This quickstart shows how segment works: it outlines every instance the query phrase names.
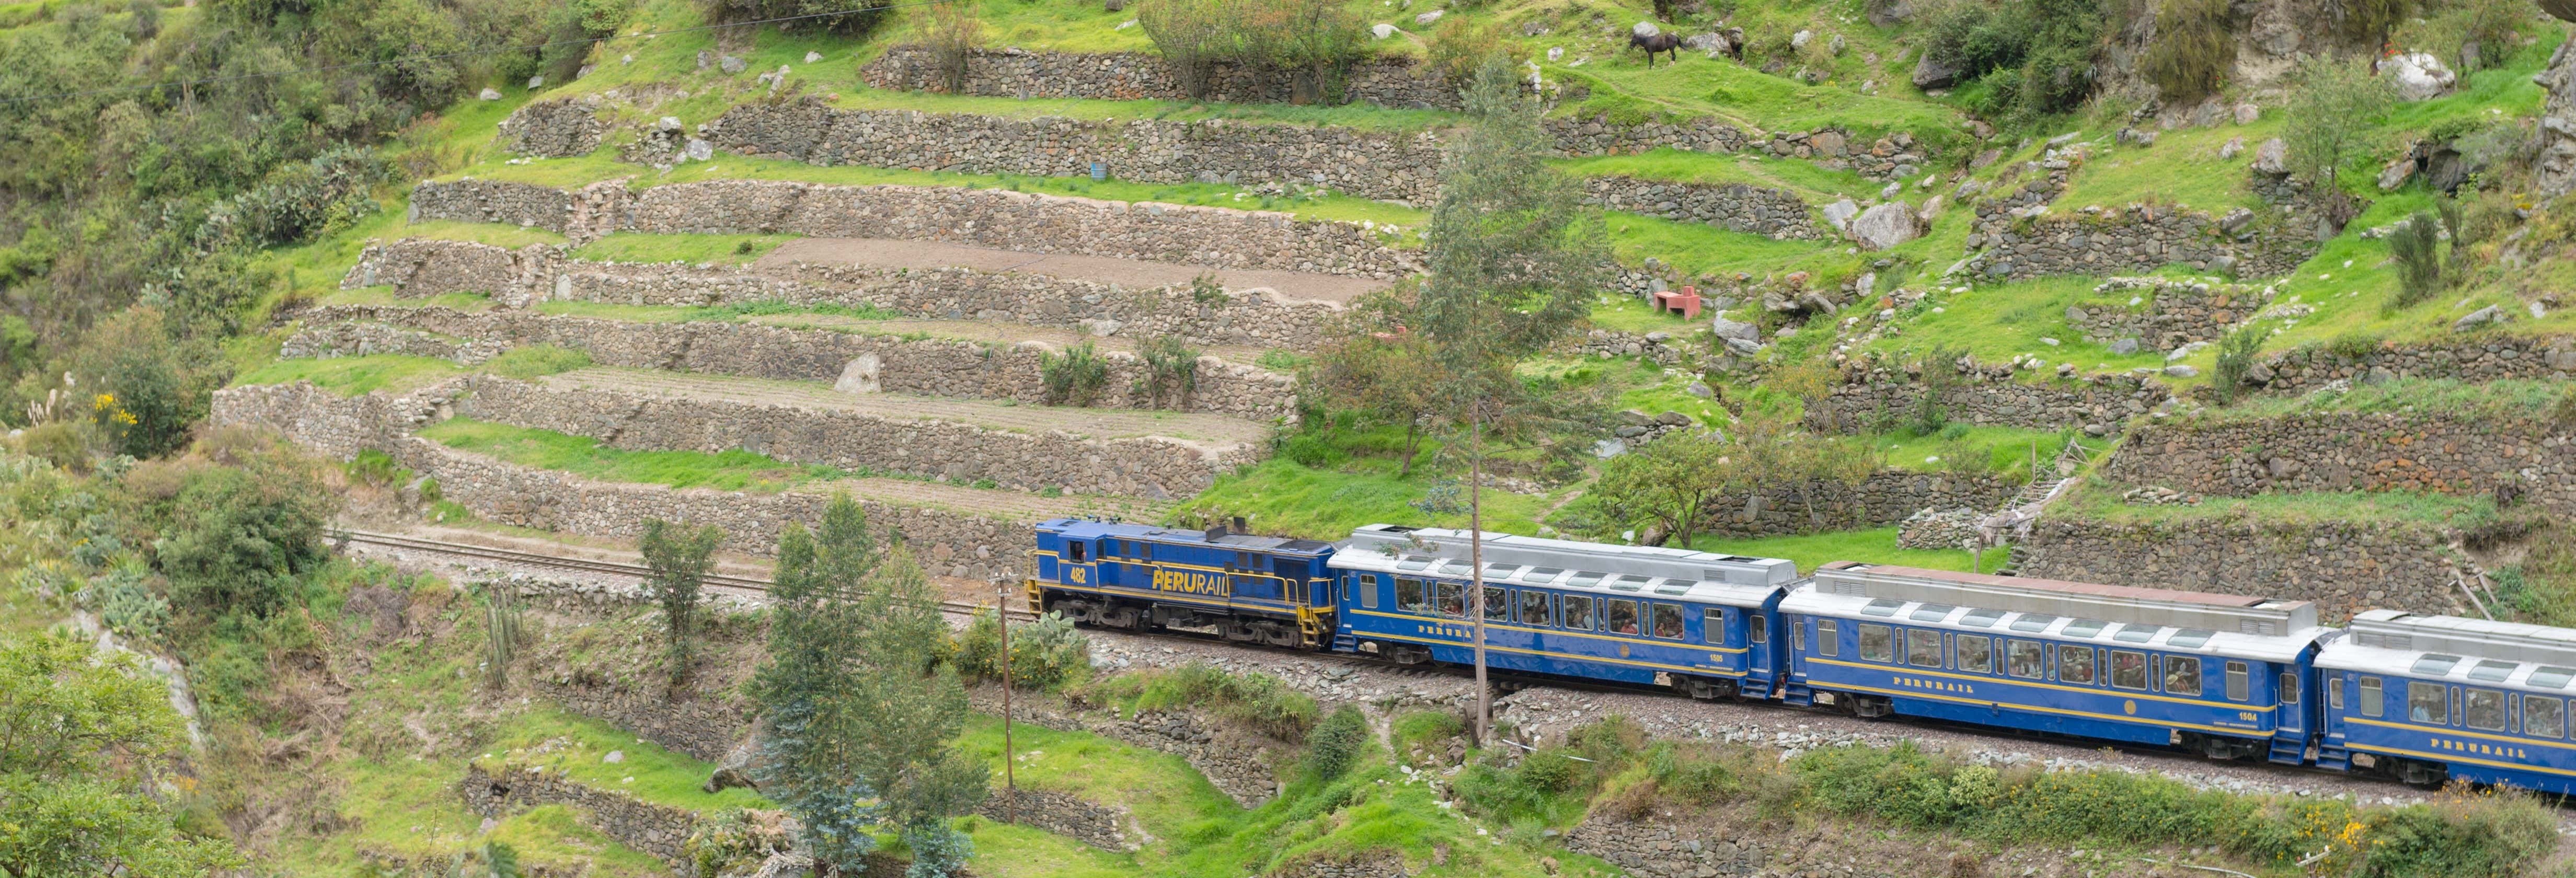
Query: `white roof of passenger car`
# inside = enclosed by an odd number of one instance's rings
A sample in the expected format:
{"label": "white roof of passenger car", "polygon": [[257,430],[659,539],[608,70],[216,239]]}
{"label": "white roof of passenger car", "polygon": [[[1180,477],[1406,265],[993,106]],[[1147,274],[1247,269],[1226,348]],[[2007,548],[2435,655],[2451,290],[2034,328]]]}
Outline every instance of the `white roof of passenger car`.
{"label": "white roof of passenger car", "polygon": [[[2333,630],[2317,624],[2314,606],[2308,602],[1931,570],[1898,566],[1839,562],[1818,570],[1811,580],[1794,588],[1781,604],[1781,611],[1982,634],[2087,641],[2106,647],[2206,654],[2287,663]],[[2101,623],[2089,636],[2069,632],[2085,621]]]}
{"label": "white roof of passenger car", "polygon": [[2569,682],[2576,681],[2576,629],[2447,616],[2418,616],[2395,610],[2379,609],[2357,614],[2344,635],[2328,643],[2317,659],[2318,667],[2426,679],[2446,679],[2460,684],[2570,694]]}
{"label": "white roof of passenger car", "polygon": [[[1571,592],[1595,592],[1604,597],[1644,598],[1758,607],[1795,579],[1795,563],[1784,559],[1755,558],[1659,547],[1614,545],[1487,532],[1482,535],[1483,580],[1490,585],[1540,586]],[[1359,527],[1336,551],[1329,566],[1339,569],[1383,572],[1403,576],[1460,580],[1469,579],[1470,531],[1457,529],[1411,528],[1382,524]],[[1582,586],[1572,584],[1579,574],[1597,574],[1599,579]]]}

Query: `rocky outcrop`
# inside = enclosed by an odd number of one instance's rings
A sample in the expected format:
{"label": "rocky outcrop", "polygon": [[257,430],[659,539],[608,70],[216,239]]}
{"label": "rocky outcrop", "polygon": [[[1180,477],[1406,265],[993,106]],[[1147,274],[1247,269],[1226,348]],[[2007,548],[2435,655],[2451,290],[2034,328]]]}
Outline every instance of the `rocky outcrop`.
{"label": "rocky outcrop", "polygon": [[2546,196],[2563,195],[2576,190],[2576,45],[2576,39],[2560,44],[2546,67],[2533,79],[2548,92],[2538,120],[2539,149],[2533,165],[2536,187]]}

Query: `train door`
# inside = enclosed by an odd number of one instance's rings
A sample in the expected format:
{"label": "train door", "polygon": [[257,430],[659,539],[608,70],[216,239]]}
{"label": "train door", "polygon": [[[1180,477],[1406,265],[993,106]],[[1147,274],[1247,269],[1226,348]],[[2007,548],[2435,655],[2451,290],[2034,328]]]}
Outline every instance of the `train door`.
{"label": "train door", "polygon": [[2294,664],[2268,665],[2274,671],[2276,685],[2274,718],[2275,726],[2269,761],[2285,764],[2301,764],[2307,761],[2312,728],[2313,704],[2319,700],[2313,696],[2315,689],[2310,667],[2304,661]]}

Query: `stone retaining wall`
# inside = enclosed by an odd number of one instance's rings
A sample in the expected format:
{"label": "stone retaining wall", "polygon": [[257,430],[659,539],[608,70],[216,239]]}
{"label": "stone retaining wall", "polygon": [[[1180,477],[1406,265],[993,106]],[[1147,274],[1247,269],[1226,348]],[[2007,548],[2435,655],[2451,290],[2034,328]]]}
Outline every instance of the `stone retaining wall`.
{"label": "stone retaining wall", "polygon": [[[2009,367],[1981,368],[1968,372],[1942,394],[1940,401],[1950,422],[2055,430],[2081,427],[2095,436],[2116,432],[2127,418],[2145,414],[2171,397],[2160,382],[2122,372],[2032,383],[2015,380]],[[1904,420],[1925,390],[1926,384],[1885,368],[1847,374],[1846,383],[1837,386],[1830,397],[1807,406],[1806,423],[1813,429],[1849,434],[1872,431],[1883,413]]]}
{"label": "stone retaining wall", "polygon": [[1145,837],[1140,825],[1129,831],[1134,821],[1128,809],[1097,804],[1067,793],[1021,787],[1015,790],[993,789],[986,800],[975,809],[975,813],[989,819],[1015,823],[1076,840],[1099,849],[1116,852],[1140,851]]}
{"label": "stone retaining wall", "polygon": [[856,165],[989,174],[1088,176],[1095,161],[1114,179],[1150,183],[1286,183],[1321,186],[1363,198],[1401,200],[1425,207],[1437,198],[1441,143],[1437,134],[1337,127],[1260,124],[1218,119],[1183,122],[1155,119],[1099,120],[1041,117],[1032,119],[895,110],[839,110],[811,101],[790,104],[738,104],[703,129],[715,147],[739,154],[786,159],[817,165]]}
{"label": "stone retaining wall", "polygon": [[[1015,49],[970,51],[962,94],[992,97],[1102,99],[1106,100],[1187,99],[1164,60],[1154,54],[1031,52]],[[1439,72],[1408,57],[1371,58],[1352,65],[1343,87],[1347,100],[1398,108],[1460,109],[1460,95]],[[947,91],[947,75],[931,49],[899,44],[860,68],[860,75],[871,87],[909,91]],[[1205,100],[1228,102],[1285,102],[1294,94],[1292,73],[1225,62],[1213,66]]]}
{"label": "stone retaining wall", "polygon": [[1022,433],[930,420],[892,418],[845,410],[579,389],[557,389],[497,376],[467,376],[457,413],[477,419],[596,438],[609,447],[644,451],[689,450],[713,453],[740,448],[788,461],[945,479],[958,485],[989,478],[1005,487],[1034,491],[1053,487],[1076,493],[1173,499],[1196,495],[1219,475],[1254,461],[1257,449],[1239,446],[1216,451],[1165,438],[1091,439],[1064,432]]}
{"label": "stone retaining wall", "polygon": [[[1185,713],[1146,713],[1130,719],[1118,717],[1115,713],[1072,710],[1055,701],[1042,702],[1025,696],[1013,706],[1016,720],[1056,730],[1094,733],[1140,747],[1182,757],[1220,790],[1246,808],[1257,807],[1278,793],[1276,774],[1264,761],[1280,745],[1232,728],[1206,726]],[[999,687],[987,686],[969,690],[970,700],[978,711],[999,715]]]}
{"label": "stone retaining wall", "polygon": [[2168,351],[2198,342],[2215,342],[2269,303],[2271,288],[2236,284],[2216,284],[2160,278],[2114,278],[2094,288],[2101,299],[2069,306],[2065,314],[2070,326],[2087,340],[2108,345],[2124,338],[2135,338],[2151,350]]}
{"label": "stone retaining wall", "polygon": [[800,305],[867,306],[932,319],[990,319],[1140,338],[1177,334],[1193,343],[1315,349],[1340,308],[1332,303],[1286,300],[1261,290],[1241,290],[1211,299],[1183,283],[1133,289],[1110,283],[1019,272],[990,272],[953,267],[923,269],[804,263],[768,268],[660,263],[617,263],[566,258],[563,249],[539,244],[517,251],[467,242],[404,238],[389,244],[370,244],[340,283],[345,290],[390,283],[398,297],[422,297],[462,291],[493,293],[502,304],[518,306],[544,300],[646,305],[707,306],[775,300]]}
{"label": "stone retaining wall", "polygon": [[586,95],[578,99],[533,101],[514,111],[499,124],[498,143],[509,152],[520,155],[563,157],[587,155],[599,147],[609,127],[597,117],[602,104],[600,96]]}
{"label": "stone retaining wall", "polygon": [[1992,475],[1964,476],[1882,469],[1854,488],[1835,483],[1817,483],[1813,488],[1815,518],[1810,518],[1806,503],[1792,486],[1772,487],[1755,496],[1731,494],[1710,498],[1704,507],[1708,516],[1699,529],[1743,538],[1882,526],[1901,522],[1927,507],[1946,509],[1963,506],[1993,512],[2022,487]]}
{"label": "stone retaining wall", "polygon": [[[879,336],[719,322],[657,324],[503,311],[472,313],[440,307],[331,306],[306,313],[303,328],[284,348],[303,356],[326,356],[364,349],[438,357],[470,364],[513,346],[551,345],[585,352],[599,365],[804,381],[839,382],[857,365],[873,364],[875,389],[885,392],[1043,403],[1044,388],[1039,369],[1046,351],[1030,344],[1001,347],[963,341]],[[1293,413],[1294,379],[1258,368],[1202,357],[1188,410],[1267,420]],[[1151,405],[1131,388],[1145,373],[1140,360],[1124,351],[1107,351],[1109,373],[1101,407],[1145,409]]]}
{"label": "stone retaining wall", "polygon": [[1764,235],[1779,239],[1824,239],[1830,237],[1814,222],[1807,204],[1792,192],[1743,184],[1714,185],[1666,182],[1625,177],[1594,177],[1585,180],[1585,201],[1608,209],[1654,216],[1676,221],[1701,223],[1735,231]]}
{"label": "stone retaining wall", "polygon": [[2507,487],[2560,514],[2576,513],[2576,427],[2526,418],[2464,418],[2426,414],[2312,413],[2225,423],[2176,423],[2143,427],[2104,465],[2103,476],[2127,484],[2156,485],[2218,496],[2249,496],[2261,493],[2328,491],[2394,491],[2485,494]]}
{"label": "stone retaining wall", "polygon": [[1708,878],[1760,875],[1771,858],[1762,846],[1748,839],[1730,839],[1658,822],[1617,820],[1607,815],[1598,815],[1588,818],[1564,836],[1566,849],[1607,860],[1632,875],[1650,878]]}
{"label": "stone retaining wall", "polygon": [[543,227],[582,241],[617,232],[676,234],[771,234],[941,241],[1035,253],[1065,253],[1229,268],[1303,271],[1392,280],[1420,270],[1419,254],[1382,245],[1373,226],[1333,221],[1301,220],[1284,213],[1075,198],[1000,190],[890,185],[846,186],[777,181],[732,180],[666,185],[633,192],[618,180],[588,186],[576,193],[528,184],[469,180],[420,182],[412,192],[412,218],[504,223]]}
{"label": "stone retaining wall", "polygon": [[2362,610],[2383,606],[2418,613],[2474,613],[2453,582],[2467,563],[2450,547],[2459,534],[2420,526],[2359,522],[2303,523],[2264,520],[2180,519],[2148,523],[2121,523],[2050,514],[2036,522],[2030,538],[2014,548],[2014,565],[2022,575],[2055,579],[2314,601],[2330,625]]}
{"label": "stone retaining wall", "polygon": [[2072,216],[2019,217],[1997,205],[1981,205],[1967,247],[1977,252],[1965,267],[1990,279],[2027,278],[2048,275],[2081,274],[2100,275],[2181,263],[2198,270],[2242,277],[2275,277],[2287,274],[2316,251],[2319,242],[2294,230],[2300,224],[2287,221],[2276,226],[2251,222],[2251,212],[2242,210],[2223,218],[2167,206],[2137,205]]}
{"label": "stone retaining wall", "polygon": [[458,790],[467,809],[484,817],[498,818],[536,807],[561,804],[576,809],[585,824],[628,847],[640,850],[685,869],[689,861],[684,845],[700,825],[700,817],[693,811],[648,803],[620,791],[603,790],[539,768],[489,768],[477,763],[469,766]]}
{"label": "stone retaining wall", "polygon": [[2448,343],[2372,345],[2354,357],[2325,346],[2301,347],[2273,354],[2249,372],[2248,380],[2274,393],[2302,393],[2340,381],[2399,379],[2447,379],[2468,382],[2486,382],[2495,380],[2576,377],[2576,336],[2489,336]]}

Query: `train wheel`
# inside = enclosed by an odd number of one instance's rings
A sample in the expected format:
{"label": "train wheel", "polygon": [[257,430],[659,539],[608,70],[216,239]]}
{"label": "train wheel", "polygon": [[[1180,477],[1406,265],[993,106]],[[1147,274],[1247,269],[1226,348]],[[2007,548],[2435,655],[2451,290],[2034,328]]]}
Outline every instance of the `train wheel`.
{"label": "train wheel", "polygon": [[2394,768],[2394,773],[2401,781],[2410,785],[2429,789],[2441,787],[2448,779],[2448,766],[2439,763],[2419,760],[2408,759],[2400,761]]}

